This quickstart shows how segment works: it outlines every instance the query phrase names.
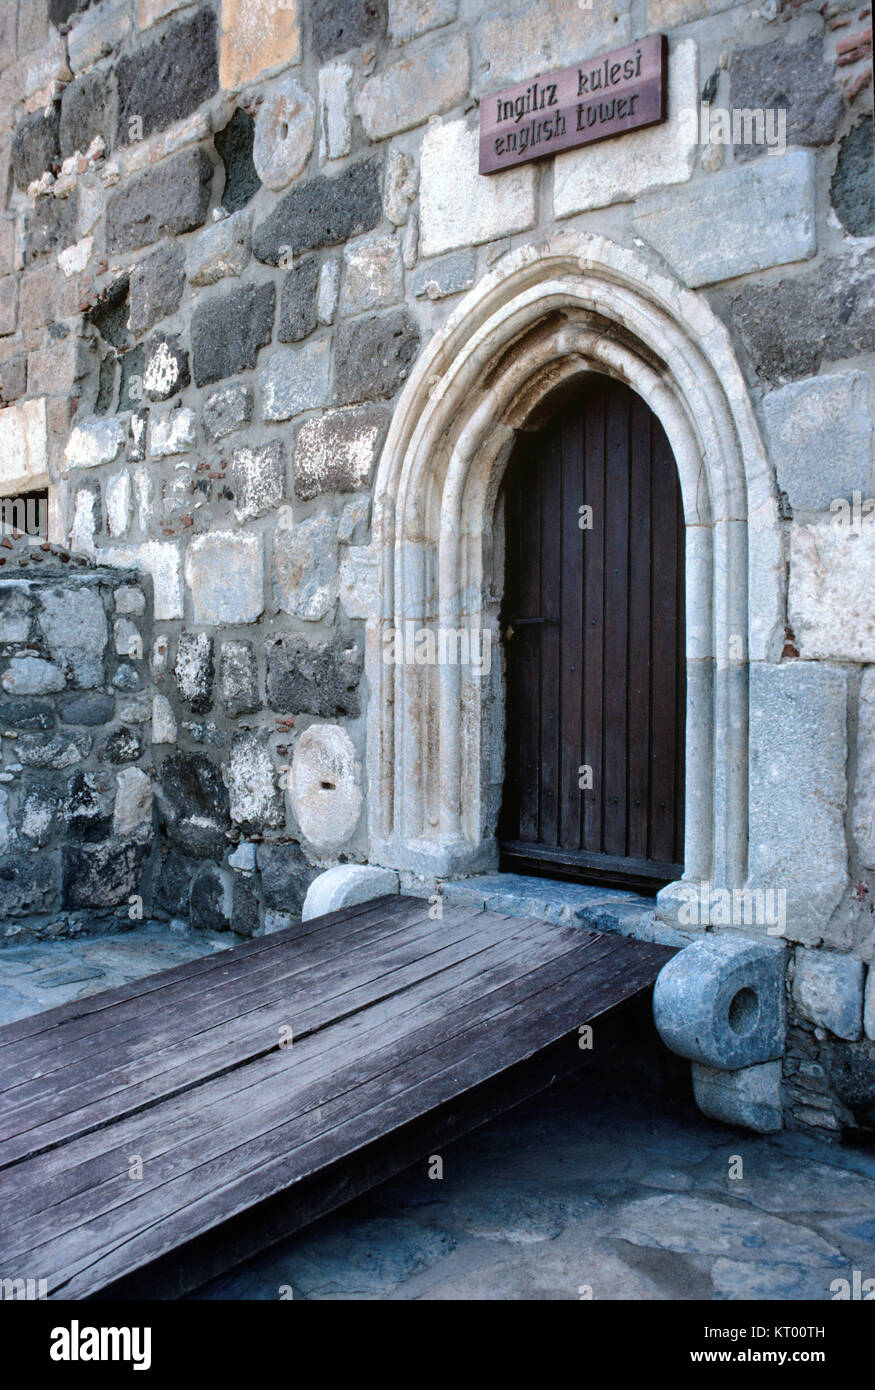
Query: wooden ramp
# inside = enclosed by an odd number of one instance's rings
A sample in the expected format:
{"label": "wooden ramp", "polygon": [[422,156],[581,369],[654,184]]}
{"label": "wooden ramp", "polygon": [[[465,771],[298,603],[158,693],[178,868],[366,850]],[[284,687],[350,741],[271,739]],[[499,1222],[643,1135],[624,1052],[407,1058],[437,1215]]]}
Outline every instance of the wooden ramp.
{"label": "wooden ramp", "polygon": [[432,922],[421,899],[386,897],[177,967],[0,1028],[0,1278],[46,1278],[50,1297],[179,1296],[542,1088],[592,1055],[580,1050],[578,1029],[648,990],[671,950],[643,942],[459,907]]}

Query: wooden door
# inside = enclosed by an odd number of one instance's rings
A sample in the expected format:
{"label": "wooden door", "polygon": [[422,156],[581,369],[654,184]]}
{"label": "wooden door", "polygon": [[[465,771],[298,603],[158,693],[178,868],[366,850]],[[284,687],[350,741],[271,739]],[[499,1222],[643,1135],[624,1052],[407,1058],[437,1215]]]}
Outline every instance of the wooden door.
{"label": "wooden door", "polygon": [[625,385],[596,375],[543,428],[520,436],[505,477],[506,571],[502,624],[507,669],[506,770],[499,834],[503,868],[654,887],[682,875],[684,824],[685,658],[684,607],[684,521],[676,465],[663,428],[645,402]]}

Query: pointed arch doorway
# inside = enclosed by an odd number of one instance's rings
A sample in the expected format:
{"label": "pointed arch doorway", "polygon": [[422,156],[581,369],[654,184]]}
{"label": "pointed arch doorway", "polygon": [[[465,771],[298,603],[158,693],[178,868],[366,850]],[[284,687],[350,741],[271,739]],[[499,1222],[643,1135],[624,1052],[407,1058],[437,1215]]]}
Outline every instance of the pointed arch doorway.
{"label": "pointed arch doorway", "polygon": [[654,890],[683,875],[686,666],[684,619],[684,513],[676,463],[663,427],[646,402],[623,382],[594,372],[541,405],[535,423],[519,434],[504,477],[505,590],[500,619],[506,671],[505,775],[498,831],[501,867],[519,872],[553,874]]}

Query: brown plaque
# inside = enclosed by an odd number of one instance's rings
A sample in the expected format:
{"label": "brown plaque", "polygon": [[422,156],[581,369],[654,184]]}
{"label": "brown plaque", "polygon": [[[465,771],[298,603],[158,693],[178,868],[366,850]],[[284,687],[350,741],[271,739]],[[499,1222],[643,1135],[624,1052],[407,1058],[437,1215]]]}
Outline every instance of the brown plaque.
{"label": "brown plaque", "polygon": [[667,39],[659,33],[603,56],[595,57],[481,99],[479,173],[487,174],[663,121],[667,115]]}

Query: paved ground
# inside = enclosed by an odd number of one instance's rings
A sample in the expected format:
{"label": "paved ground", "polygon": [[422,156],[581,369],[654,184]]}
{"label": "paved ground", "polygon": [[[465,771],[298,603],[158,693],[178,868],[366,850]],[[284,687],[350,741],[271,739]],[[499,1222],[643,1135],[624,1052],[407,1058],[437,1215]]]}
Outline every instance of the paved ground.
{"label": "paved ground", "polygon": [[[685,1100],[672,1101],[643,1086],[630,1093],[582,1074],[444,1151],[442,1179],[431,1179],[424,1163],[196,1294],[203,1299],[474,1299],[789,1299],[828,1300],[836,1278],[875,1277],[875,1154],[787,1134],[764,1138],[712,1124]],[[126,935],[0,949],[0,1021],[6,1021],[229,945],[228,935],[177,932],[165,927],[144,927]]]}

